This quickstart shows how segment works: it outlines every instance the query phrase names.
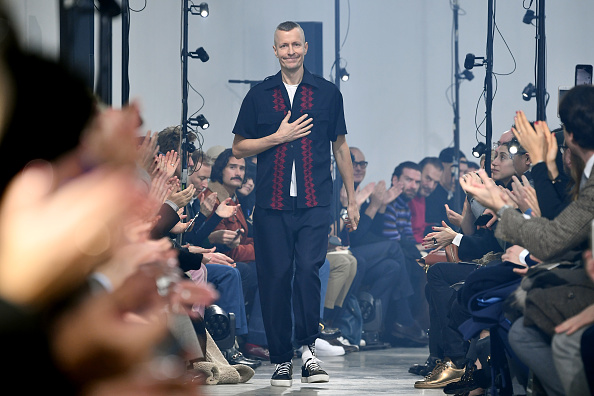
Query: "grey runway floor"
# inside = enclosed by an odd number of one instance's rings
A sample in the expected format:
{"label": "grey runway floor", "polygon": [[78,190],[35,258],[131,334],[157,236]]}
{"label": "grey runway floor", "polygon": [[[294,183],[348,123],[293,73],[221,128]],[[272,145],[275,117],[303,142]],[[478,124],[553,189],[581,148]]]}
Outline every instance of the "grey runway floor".
{"label": "grey runway floor", "polygon": [[322,366],[330,375],[330,382],[321,384],[300,384],[300,373],[301,359],[294,359],[294,369],[293,384],[292,388],[270,387],[270,377],[273,372],[273,366],[269,363],[265,363],[257,369],[254,377],[248,382],[243,384],[203,386],[203,394],[208,396],[225,395],[263,396],[270,395],[290,395],[295,394],[311,396],[336,395],[357,395],[364,396],[380,394],[405,395],[445,395],[441,389],[431,390],[414,389],[414,382],[423,378],[409,373],[408,369],[411,365],[424,363],[428,355],[428,348],[391,348],[386,349],[356,352],[338,357],[322,357]]}

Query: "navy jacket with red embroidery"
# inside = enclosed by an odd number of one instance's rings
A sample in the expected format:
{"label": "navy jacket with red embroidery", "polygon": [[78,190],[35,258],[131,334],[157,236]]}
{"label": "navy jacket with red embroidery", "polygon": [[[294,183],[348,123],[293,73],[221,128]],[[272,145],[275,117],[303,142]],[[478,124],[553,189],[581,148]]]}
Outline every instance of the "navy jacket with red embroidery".
{"label": "navy jacket with red embroidery", "polygon": [[281,210],[291,210],[290,189],[292,166],[294,160],[297,184],[297,208],[304,208],[330,205],[332,197],[331,156],[331,142],[336,141],[338,135],[346,134],[342,95],[335,85],[319,76],[313,75],[305,69],[303,78],[296,91],[291,109],[290,101],[280,73],[269,77],[249,91],[243,101],[233,132],[247,139],[261,138],[275,133],[289,110],[291,110],[290,123],[305,114],[313,119],[313,127],[310,134],[305,137],[273,147],[259,154],[257,160],[256,205],[262,208]]}

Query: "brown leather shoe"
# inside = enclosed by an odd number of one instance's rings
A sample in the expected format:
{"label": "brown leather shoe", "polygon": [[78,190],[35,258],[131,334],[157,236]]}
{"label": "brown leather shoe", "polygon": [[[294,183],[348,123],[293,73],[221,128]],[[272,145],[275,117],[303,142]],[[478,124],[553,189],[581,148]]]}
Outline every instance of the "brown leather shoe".
{"label": "brown leather shoe", "polygon": [[447,359],[443,361],[440,360],[430,374],[426,376],[424,380],[418,381],[415,382],[414,387],[420,389],[432,389],[443,388],[448,384],[459,381],[465,372],[464,368],[458,369],[451,360]]}
{"label": "brown leather shoe", "polygon": [[269,351],[268,349],[259,345],[254,344],[246,343],[243,348],[244,355],[249,358],[254,359],[268,361],[270,360]]}

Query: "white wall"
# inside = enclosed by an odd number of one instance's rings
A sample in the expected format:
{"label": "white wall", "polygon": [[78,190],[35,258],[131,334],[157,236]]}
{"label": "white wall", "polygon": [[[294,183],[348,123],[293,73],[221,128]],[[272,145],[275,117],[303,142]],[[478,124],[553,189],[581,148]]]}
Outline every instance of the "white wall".
{"label": "white wall", "polygon": [[[453,111],[446,97],[446,90],[452,82],[452,12],[448,0],[350,0],[350,28],[341,55],[347,61],[351,80],[341,84],[349,133],[348,143],[364,150],[369,162],[368,180],[388,179],[395,165],[404,160],[419,160],[426,155],[437,155],[441,149],[452,143]],[[202,112],[212,124],[211,128],[203,132],[206,148],[218,144],[230,146],[232,139],[231,131],[242,99],[249,87],[242,84],[228,84],[229,79],[258,80],[277,71],[278,65],[271,48],[274,27],[283,20],[323,22],[324,77],[328,78],[334,57],[334,0],[209,0],[211,15],[206,19],[190,15],[189,49],[203,46],[210,55],[209,62],[203,63],[196,59],[189,62],[190,83],[206,98]],[[146,128],[156,131],[181,122],[181,0],[148,0],[145,10],[131,15],[130,40],[130,96],[141,101]],[[547,1],[547,89],[550,94],[547,113],[549,123],[557,127],[557,87],[572,84],[575,63],[594,64],[594,54],[592,49],[594,2],[587,0]],[[520,92],[529,81],[534,83],[535,47],[535,27],[521,23],[524,12],[521,1],[496,1],[496,22],[517,62],[514,74],[497,76],[497,91],[493,103],[493,140],[512,125],[515,110],[525,110],[532,120],[536,114],[536,101],[524,102]],[[58,47],[58,0],[8,0],[25,44],[49,56],[56,56]],[[485,56],[487,29],[487,1],[459,0],[465,14],[459,17],[459,47],[461,68],[467,52]],[[485,74],[484,68],[474,68],[474,80],[463,82],[460,88],[461,148],[468,156],[475,143],[475,108],[482,91]],[[513,60],[497,31],[494,42],[494,72],[504,74],[513,70]],[[114,22],[114,105],[120,104],[120,21],[118,17]],[[341,10],[341,43],[346,32],[349,14],[348,2],[343,0]],[[190,90],[188,111],[193,114],[202,104],[201,98]],[[130,7],[141,9],[145,0],[130,0]],[[477,118],[478,124],[483,119],[485,108],[481,100]]]}

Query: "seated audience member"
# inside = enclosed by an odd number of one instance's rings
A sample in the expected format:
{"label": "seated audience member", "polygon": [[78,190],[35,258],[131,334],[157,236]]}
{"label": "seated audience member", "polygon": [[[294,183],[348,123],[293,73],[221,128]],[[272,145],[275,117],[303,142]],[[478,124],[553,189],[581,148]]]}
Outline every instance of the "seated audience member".
{"label": "seated audience member", "polygon": [[[159,222],[154,228],[152,232],[152,237],[157,237],[185,231],[186,226],[181,225],[182,215],[184,208],[191,200],[196,188],[191,184],[186,187],[183,191],[180,190],[181,164],[179,153],[181,152],[181,144],[179,138],[182,129],[179,127],[169,127],[161,131],[157,136],[157,140],[161,153],[157,158],[154,174],[152,176],[153,187],[158,188],[160,184],[164,184],[168,186],[170,191],[166,197],[159,213],[160,217]],[[188,140],[193,142],[196,138],[193,133],[189,133]],[[188,168],[192,168],[194,164],[190,156],[188,159]],[[174,226],[179,224],[182,227],[174,230]]]}
{"label": "seated audience member", "polygon": [[426,197],[432,194],[440,182],[443,171],[443,166],[441,161],[436,157],[426,157],[418,163],[421,170],[421,183],[418,191],[414,198],[408,202],[411,212],[411,224],[415,241],[418,244],[422,244],[426,231],[428,225],[426,221]]}
{"label": "seated audience member", "polygon": [[[229,197],[225,205],[220,205],[214,210],[217,197],[217,193],[213,193],[204,198],[211,174],[213,162],[207,155],[198,150],[191,154],[195,162],[195,171],[189,175],[189,181],[195,185],[198,192],[194,200],[188,207],[192,207],[194,212],[200,214],[194,226],[200,229],[190,241],[203,240],[210,234],[222,219],[234,215],[237,207],[226,205],[232,201]],[[219,292],[220,296],[216,304],[226,312],[235,314],[235,335],[240,339],[248,334],[248,328],[241,274],[235,266],[235,261],[226,255],[228,262],[208,262],[205,266],[208,273],[208,280]],[[259,361],[247,358],[235,347],[220,351],[230,364],[244,364],[254,368],[258,367],[261,363]],[[228,210],[234,208],[233,212]]]}
{"label": "seated audience member", "polygon": [[226,149],[217,156],[213,165],[209,185],[205,192],[205,200],[212,194],[218,194],[215,203],[215,212],[219,204],[230,198],[230,205],[234,205],[238,208],[234,215],[220,221],[214,231],[209,235],[208,240],[213,246],[233,259],[241,275],[244,298],[248,320],[248,332],[243,349],[246,356],[268,361],[268,354],[266,337],[260,312],[255,314],[254,310],[261,310],[258,289],[254,244],[253,239],[247,235],[248,225],[241,206],[238,204],[237,191],[243,184],[245,175],[245,160],[234,157],[231,149]]}
{"label": "seated audience member", "polygon": [[520,144],[515,137],[508,144],[508,149],[513,160],[514,168],[516,172],[516,176],[520,179],[524,176],[530,181],[532,181],[532,177],[531,173],[532,163],[529,152],[522,146]]}
{"label": "seated audience member", "polygon": [[[456,327],[452,328],[450,324],[449,315],[456,292],[451,286],[465,280],[480,265],[473,261],[491,257],[492,253],[501,253],[504,249],[496,238],[492,229],[482,226],[477,228],[475,224],[476,217],[472,211],[469,198],[464,200],[464,216],[460,223],[462,233],[456,232],[444,222],[442,227],[433,227],[434,231],[425,236],[423,246],[427,249],[439,250],[453,245],[457,246],[457,260],[462,262],[440,262],[428,267],[426,294],[429,305],[430,322],[429,341],[429,349],[430,355],[425,364],[411,367],[411,372],[419,374],[430,373],[425,379],[414,384],[416,388],[437,388],[444,387],[449,383],[461,379],[467,360],[468,344]],[[491,165],[493,177],[499,185],[509,185],[515,171],[512,159],[509,155],[508,146],[502,143],[495,151],[495,157]],[[510,139],[511,132],[503,133],[499,141]],[[472,178],[477,176],[469,173],[462,178]],[[485,209],[480,208],[479,216]]]}
{"label": "seated audience member", "polygon": [[[452,310],[458,310],[459,322],[470,316],[460,326],[465,339],[470,339],[480,332],[484,334],[486,327],[497,339],[491,347],[492,362],[507,361],[508,370],[500,362],[491,368],[482,367],[480,361],[474,364],[469,360],[465,374],[459,382],[448,386],[443,390],[451,394],[454,390],[471,389],[477,391],[489,387],[491,379],[486,374],[492,370],[511,377],[514,393],[523,393],[525,390],[515,388],[526,387],[528,374],[527,369],[519,360],[507,342],[509,327],[503,304],[497,301],[487,304],[479,304],[475,302],[485,300],[485,296],[497,296],[500,302],[507,298],[520,283],[521,277],[516,267],[536,266],[541,260],[532,256],[529,251],[517,245],[508,248],[501,258],[501,264],[479,268],[468,276],[458,292],[458,298]],[[560,195],[555,189],[554,185],[546,172],[547,166],[543,163],[544,170],[534,171],[535,183],[538,187],[538,192],[531,186],[523,168],[528,165],[523,158],[520,164],[514,157],[514,164],[517,176],[513,177],[513,194],[508,194],[521,212],[528,216],[541,216],[541,212],[536,195],[538,193],[542,202],[548,207],[563,206],[563,195],[569,196],[568,191],[562,190]],[[563,163],[563,153],[558,149],[557,140],[553,134],[536,134],[533,129],[525,131],[521,140],[531,148],[528,150],[530,158],[536,158],[540,163],[543,153],[547,153],[549,165],[552,171],[552,179],[559,178],[556,163]],[[542,210],[542,216],[553,219],[557,212],[553,213],[548,209]],[[497,345],[505,346],[505,359],[501,354]],[[485,313],[488,309],[490,325],[485,321]],[[524,151],[523,146],[518,148],[519,154]],[[502,388],[501,392],[509,391]],[[522,182],[518,179],[521,174]]]}
{"label": "seated audience member", "polygon": [[[334,231],[335,223],[331,223],[328,248],[326,259],[330,267],[323,305],[324,306],[322,318],[324,328],[334,329],[336,318],[342,315],[343,304],[351,287],[357,271],[357,260],[347,246],[343,246],[341,240],[335,235]],[[352,345],[348,339],[341,335],[329,340],[329,343],[336,346],[342,346],[346,352],[358,351],[358,345]],[[344,222],[337,227],[344,227]]]}
{"label": "seated audience member", "polygon": [[253,214],[255,207],[255,196],[256,166],[255,162],[251,160],[251,156],[246,159],[246,173],[243,185],[237,190],[237,197],[246,218],[248,226],[247,234],[249,237],[253,236],[252,228],[253,220]]}
{"label": "seated audience member", "polygon": [[532,165],[530,173],[532,177],[533,185],[541,212],[541,216],[552,220],[572,201],[572,196],[569,192],[572,182],[571,171],[582,172],[580,168],[581,160],[573,155],[570,149],[564,145],[563,129],[559,129],[552,131],[551,135],[533,134],[518,135],[516,129],[512,129],[520,143],[529,153]]}
{"label": "seated audience member", "polygon": [[397,187],[401,192],[397,198],[387,204],[384,219],[383,235],[387,238],[396,241],[400,244],[406,260],[406,266],[414,293],[409,300],[410,309],[415,319],[413,326],[423,329],[429,327],[428,308],[424,291],[426,283],[426,275],[422,268],[418,265],[417,260],[421,258],[421,254],[414,239],[412,227],[411,212],[409,205],[410,201],[415,197],[420,189],[422,177],[421,167],[413,162],[407,161],[399,164],[392,173],[391,185]]}
{"label": "seated audience member", "polygon": [[[593,200],[594,188],[594,179],[591,172],[594,161],[594,128],[591,121],[594,116],[594,87],[584,85],[573,87],[561,101],[559,111],[565,134],[565,143],[571,150],[585,164],[583,173],[576,181],[579,188],[577,198],[552,220],[541,217],[526,218],[520,213],[512,208],[511,203],[482,172],[481,176],[484,184],[463,182],[467,190],[472,193],[480,203],[497,212],[499,219],[495,234],[500,238],[524,247],[544,262],[539,267],[563,259],[568,260],[568,253],[573,251],[577,266],[574,270],[583,283],[586,276],[580,257],[588,244],[594,212]],[[575,319],[571,318],[579,304],[588,301],[583,299],[581,290],[569,304],[559,304],[559,299],[554,297],[557,289],[567,294],[575,281],[562,286],[527,290],[527,299],[531,299],[542,308],[549,321],[545,322],[532,314],[533,310],[523,309],[523,315],[513,323],[509,332],[509,343],[516,354],[532,371],[548,394],[565,394],[564,387],[584,382],[574,377],[580,370],[568,374],[565,370],[559,371],[552,365],[551,336],[568,330],[563,321],[549,316],[555,309],[564,318],[570,319],[567,324],[581,321],[587,314],[579,314]],[[519,136],[534,133],[523,113],[519,112],[516,118],[516,132]],[[550,139],[550,133],[544,121],[540,121],[533,126]],[[566,337],[562,342],[572,343],[571,337]],[[557,274],[569,273],[560,270]]]}
{"label": "seated audience member", "polygon": [[440,182],[432,193],[426,197],[426,221],[429,227],[425,230],[425,234],[431,231],[430,226],[441,226],[442,221],[449,222],[446,214],[445,205],[448,204],[450,208],[460,212],[461,208],[456,208],[454,201],[457,192],[460,197],[464,197],[464,192],[460,189],[458,181],[453,177],[458,171],[461,176],[467,172],[466,157],[460,150],[459,155],[459,167],[455,162],[455,148],[449,147],[442,150],[439,155],[439,159],[443,167]]}
{"label": "seated audience member", "polygon": [[[553,357],[557,370],[562,378],[563,387],[567,395],[572,394],[591,394],[594,389],[594,304],[589,306],[577,315],[568,319],[555,328],[556,335],[553,336]],[[590,279],[594,281],[594,259],[590,248],[584,255],[586,270]],[[571,372],[568,372],[567,368],[571,368]]]}
{"label": "seated audience member", "polygon": [[[421,344],[426,342],[426,334],[419,328],[414,328],[414,323],[407,300],[413,293],[406,267],[404,255],[400,246],[397,242],[386,238],[382,235],[386,205],[397,197],[400,193],[396,185],[387,190],[384,180],[361,188],[361,183],[365,177],[367,162],[362,151],[354,147],[350,147],[351,153],[355,159],[353,163],[355,187],[357,191],[357,202],[360,207],[361,218],[357,229],[349,233],[345,230],[340,234],[344,244],[347,240],[351,251],[357,260],[357,273],[349,291],[356,296],[362,291],[368,291],[376,301],[381,301],[382,334],[387,335],[394,331],[400,336]],[[395,321],[392,328],[388,328],[385,323],[388,307],[393,304],[397,308],[398,318],[409,325],[404,325]]]}
{"label": "seated audience member", "polygon": [[[235,314],[236,320],[236,335],[240,336],[247,334],[247,320],[240,274],[236,268],[232,258],[215,251],[215,249],[205,249],[193,243],[208,237],[209,232],[213,230],[223,218],[227,218],[234,215],[237,210],[235,206],[230,205],[231,199],[226,200],[224,204],[214,208],[216,194],[209,199],[204,197],[205,182],[210,176],[211,167],[207,157],[199,151],[195,151],[188,161],[191,171],[188,179],[194,190],[200,189],[200,193],[192,196],[195,205],[190,204],[190,199],[183,206],[187,205],[190,214],[194,214],[195,210],[199,210],[199,216],[195,219],[191,230],[183,233],[184,246],[180,248],[182,252],[189,252],[179,257],[199,255],[202,259],[204,275],[197,267],[189,268],[185,266],[181,268],[195,281],[206,279],[210,283],[215,286],[220,296],[216,303],[226,312]],[[164,151],[177,153],[180,149],[180,127],[169,127],[159,133],[159,147]],[[256,369],[261,363],[245,357],[233,346],[232,348],[220,351],[230,364],[243,364]],[[176,164],[178,175],[182,174],[177,162],[165,163],[173,168]],[[194,159],[201,162],[194,163]]]}
{"label": "seated audience member", "polygon": [[221,220],[234,214],[237,209],[230,206],[231,198],[226,200],[214,210],[217,194],[210,194],[206,199],[204,195],[207,189],[212,167],[214,160],[200,150],[197,150],[192,153],[192,158],[194,162],[194,166],[188,177],[188,181],[193,184],[196,188],[193,198],[190,203],[186,208],[186,213],[190,222],[194,219],[194,223],[188,231],[183,235],[185,243],[199,246],[206,245],[208,236],[212,233]]}

